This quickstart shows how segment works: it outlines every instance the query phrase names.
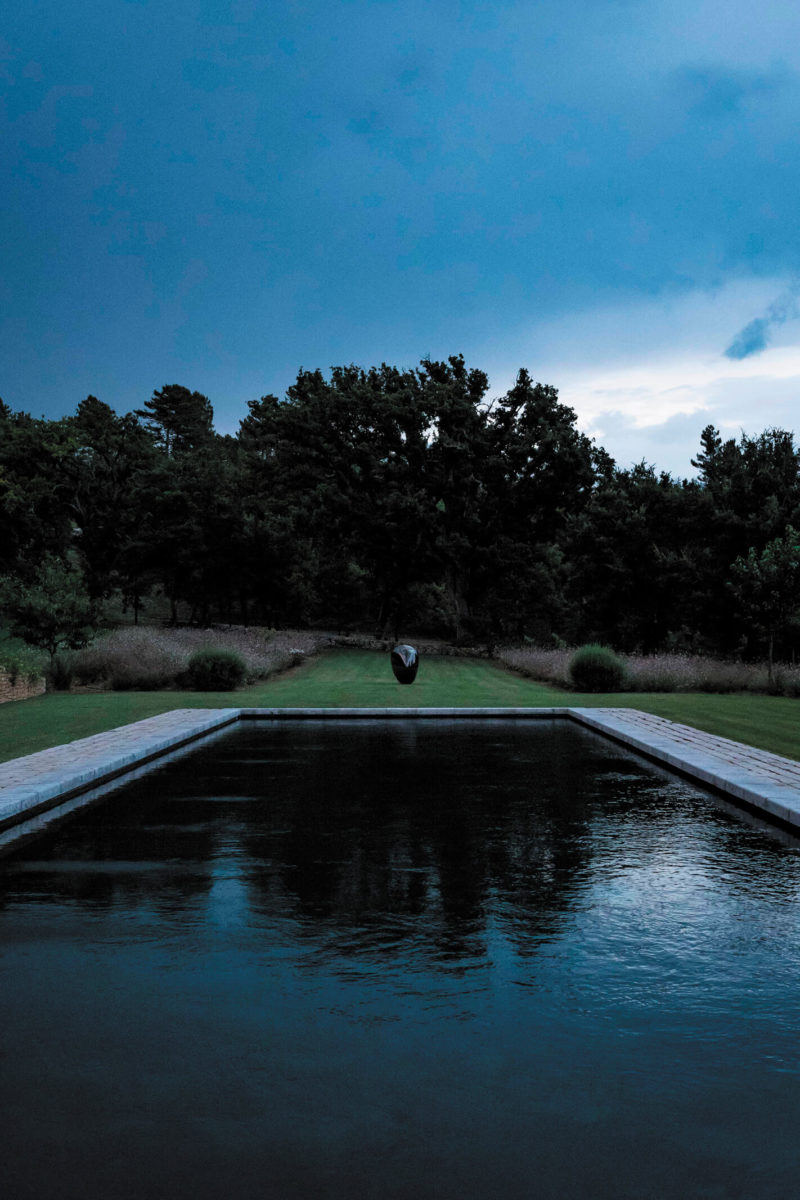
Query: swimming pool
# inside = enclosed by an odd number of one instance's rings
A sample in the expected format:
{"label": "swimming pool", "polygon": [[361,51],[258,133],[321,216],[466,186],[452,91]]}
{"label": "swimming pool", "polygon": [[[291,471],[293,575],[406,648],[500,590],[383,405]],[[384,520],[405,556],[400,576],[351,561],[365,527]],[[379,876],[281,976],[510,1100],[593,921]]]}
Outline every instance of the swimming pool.
{"label": "swimming pool", "polygon": [[695,786],[572,724],[461,721],[243,724],[122,788],[0,860],[0,1078],[3,1192],[14,1197],[345,1197],[786,1197],[795,1191],[800,1050],[800,844],[792,835],[765,828]]}

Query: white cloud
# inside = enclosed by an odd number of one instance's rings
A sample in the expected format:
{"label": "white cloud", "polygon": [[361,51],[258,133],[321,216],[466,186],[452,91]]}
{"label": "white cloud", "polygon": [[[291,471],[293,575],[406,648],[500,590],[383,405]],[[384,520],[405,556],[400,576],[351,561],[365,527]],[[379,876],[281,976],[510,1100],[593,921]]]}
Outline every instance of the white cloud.
{"label": "white cloud", "polygon": [[565,372],[561,378],[561,396],[579,411],[584,421],[598,422],[609,410],[624,413],[635,428],[645,428],[660,425],[674,416],[724,408],[728,392],[735,401],[741,419],[763,421],[763,407],[772,386],[789,382],[800,388],[800,346],[776,348],[757,357],[734,362],[721,355],[695,356],[681,353],[677,346],[675,356],[647,358],[621,367],[614,366]]}
{"label": "white cloud", "polygon": [[692,472],[690,460],[698,449],[700,430],[710,422],[732,437],[743,431],[754,434],[770,426],[794,429],[800,396],[800,347],[782,347],[734,364],[723,356],[645,360],[623,369],[564,378],[560,397],[577,410],[580,425],[624,465],[644,457],[660,468],[683,476]]}
{"label": "white cloud", "polygon": [[[789,321],[781,330],[775,345],[758,355],[735,361],[723,355],[732,335],[785,286],[785,281],[773,280],[737,281],[717,290],[617,306],[543,324],[527,335],[528,353],[516,351],[517,365],[527,365],[536,379],[557,385],[561,400],[576,410],[580,427],[596,439],[624,466],[644,458],[659,468],[682,476],[694,473],[690,461],[699,448],[699,433],[710,422],[730,436],[759,432],[770,426],[794,429],[800,400],[800,326]],[[512,381],[516,368],[500,362],[495,348],[495,370],[489,369],[493,393],[502,392]]]}

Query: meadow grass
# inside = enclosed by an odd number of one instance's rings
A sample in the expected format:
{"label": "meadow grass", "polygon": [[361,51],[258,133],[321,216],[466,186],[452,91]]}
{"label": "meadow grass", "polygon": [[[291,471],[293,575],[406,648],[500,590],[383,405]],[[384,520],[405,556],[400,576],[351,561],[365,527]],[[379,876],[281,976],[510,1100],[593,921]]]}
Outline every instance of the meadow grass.
{"label": "meadow grass", "polygon": [[[743,663],[684,653],[659,653],[648,655],[619,653],[614,655],[624,666],[625,678],[622,689],[635,693],[705,692],[714,694],[750,692],[800,697],[800,666],[786,663],[775,663],[772,680],[766,662]],[[529,678],[558,687],[569,688],[571,679],[571,664],[577,648],[549,648],[530,646],[500,647],[497,653],[497,659]]]}
{"label": "meadow grass", "polygon": [[800,761],[800,704],[789,698],[754,694],[624,693],[586,695],[558,689],[527,679],[493,661],[459,658],[424,658],[415,684],[403,687],[393,680],[387,654],[354,650],[332,650],[310,659],[283,674],[233,692],[208,693],[171,691],[80,694],[56,693],[0,706],[0,762],[177,708],[268,707],[493,707],[604,706],[637,708]]}
{"label": "meadow grass", "polygon": [[243,662],[246,680],[253,683],[280,672],[302,655],[315,653],[323,640],[321,635],[306,631],[271,631],[257,628],[231,627],[166,629],[149,626],[129,626],[98,635],[90,645],[80,650],[59,655],[61,676],[80,684],[99,684],[112,690],[152,691],[192,685],[185,679],[193,654],[211,650],[232,653]]}

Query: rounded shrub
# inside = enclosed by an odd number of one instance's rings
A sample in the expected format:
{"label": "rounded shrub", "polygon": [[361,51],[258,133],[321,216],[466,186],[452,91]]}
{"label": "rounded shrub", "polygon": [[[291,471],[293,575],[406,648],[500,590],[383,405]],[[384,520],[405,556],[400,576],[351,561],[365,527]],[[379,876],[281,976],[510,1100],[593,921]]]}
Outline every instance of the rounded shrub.
{"label": "rounded shrub", "polygon": [[568,668],[570,680],[578,690],[586,692],[612,692],[621,690],[625,682],[626,670],[623,662],[610,648],[597,644],[589,644],[578,649],[571,658]]}
{"label": "rounded shrub", "polygon": [[230,691],[238,687],[244,682],[246,674],[246,665],[241,655],[235,651],[221,648],[209,647],[195,651],[189,660],[186,675],[186,682],[190,688],[200,691]]}

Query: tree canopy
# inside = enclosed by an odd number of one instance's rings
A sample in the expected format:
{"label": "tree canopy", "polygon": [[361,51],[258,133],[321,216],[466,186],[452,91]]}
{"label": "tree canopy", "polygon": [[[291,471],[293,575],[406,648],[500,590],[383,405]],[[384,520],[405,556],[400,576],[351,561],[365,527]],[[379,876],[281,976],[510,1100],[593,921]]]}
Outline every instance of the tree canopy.
{"label": "tree canopy", "polygon": [[[78,573],[90,605],[116,594],[137,614],[156,588],[166,597],[174,620],[180,611],[196,619],[368,629],[392,637],[409,630],[469,639],[600,640],[626,650],[676,647],[730,653],[794,653],[797,604],[795,567],[787,565],[800,523],[800,456],[791,432],[776,429],[725,441],[712,425],[700,432],[696,480],[678,480],[643,463],[623,469],[579,430],[575,412],[523,368],[506,394],[492,397],[486,374],[455,355],[444,361],[423,360],[415,369],[381,366],[301,370],[283,398],[268,394],[250,401],[236,437],[217,435],[208,397],[175,383],[160,388],[135,412],[121,415],[92,395],[80,402],[73,416],[48,422],[0,405],[0,574],[33,588],[43,562]],[[780,573],[780,611],[774,614],[767,600]]]}

